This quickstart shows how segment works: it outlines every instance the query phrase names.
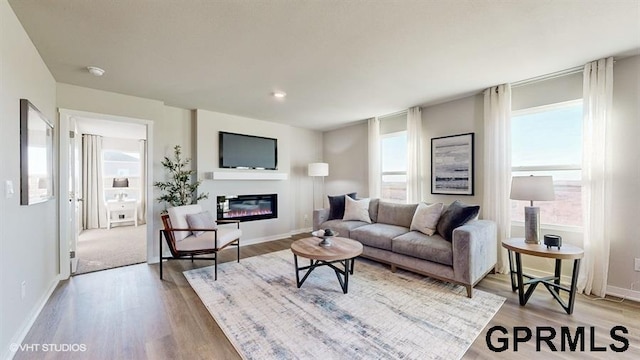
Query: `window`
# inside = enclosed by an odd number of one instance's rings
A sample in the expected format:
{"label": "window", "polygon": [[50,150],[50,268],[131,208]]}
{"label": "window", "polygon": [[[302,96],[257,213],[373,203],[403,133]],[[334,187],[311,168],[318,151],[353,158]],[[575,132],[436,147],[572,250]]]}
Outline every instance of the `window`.
{"label": "window", "polygon": [[[541,209],[540,221],[544,224],[568,226],[582,226],[581,181],[582,139],[582,99],[545,106],[515,111],[512,115],[512,176],[541,175],[549,175],[553,176],[556,201],[543,201],[533,203]],[[516,221],[524,221],[524,207],[529,206],[529,202],[511,200],[511,220]]]}
{"label": "window", "polygon": [[[137,152],[130,152],[113,149],[104,149],[102,153],[103,159],[103,183],[105,199],[114,199],[118,194],[125,193],[127,198],[134,199],[138,198],[138,191],[140,188],[140,154]],[[127,178],[130,185],[126,188],[112,188],[114,178]]]}
{"label": "window", "polygon": [[381,135],[381,198],[388,201],[405,203],[407,198],[407,131],[400,131],[392,133]]}

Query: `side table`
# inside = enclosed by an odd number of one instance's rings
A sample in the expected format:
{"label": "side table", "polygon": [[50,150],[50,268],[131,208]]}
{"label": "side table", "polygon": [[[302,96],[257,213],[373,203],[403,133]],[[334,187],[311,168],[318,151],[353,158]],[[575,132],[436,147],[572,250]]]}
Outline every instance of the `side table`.
{"label": "side table", "polygon": [[[556,300],[568,314],[572,314],[574,306],[580,263],[585,252],[579,247],[563,244],[561,248],[548,248],[542,244],[531,244],[525,243],[524,238],[510,238],[502,242],[502,246],[508,250],[509,258],[510,277],[513,291],[518,290],[519,302],[521,306],[525,305],[538,284],[542,283]],[[538,278],[529,275],[523,274],[522,267],[521,254],[555,259],[555,267],[554,276]],[[562,260],[574,260],[570,287],[560,284],[561,272],[561,264]],[[570,293],[567,303],[559,295],[560,290]],[[512,259],[515,253],[515,270]],[[529,286],[528,287],[525,293],[525,286]],[[523,278],[527,278],[526,282]]]}

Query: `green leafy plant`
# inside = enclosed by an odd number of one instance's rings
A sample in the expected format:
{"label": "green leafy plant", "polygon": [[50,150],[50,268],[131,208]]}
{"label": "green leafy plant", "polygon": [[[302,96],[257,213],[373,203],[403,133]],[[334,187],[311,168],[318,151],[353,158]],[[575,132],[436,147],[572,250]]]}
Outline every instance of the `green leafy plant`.
{"label": "green leafy plant", "polygon": [[200,200],[208,198],[209,193],[203,193],[195,197],[196,190],[202,182],[198,180],[192,183],[191,177],[197,172],[194,170],[187,170],[186,167],[190,164],[191,158],[181,159],[181,146],[177,144],[174,148],[174,154],[173,159],[165,156],[161,164],[168,172],[170,180],[163,182],[155,182],[154,186],[166,193],[156,199],[160,202],[164,202],[174,207],[191,204]]}

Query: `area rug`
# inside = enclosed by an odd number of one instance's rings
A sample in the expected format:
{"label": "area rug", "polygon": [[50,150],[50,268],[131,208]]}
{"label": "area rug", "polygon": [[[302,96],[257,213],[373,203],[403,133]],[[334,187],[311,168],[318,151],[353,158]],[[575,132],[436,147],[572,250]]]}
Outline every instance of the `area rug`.
{"label": "area rug", "polygon": [[146,225],[140,225],[136,227],[132,226],[120,226],[109,229],[98,229],[84,230],[79,236],[76,252],[76,256],[78,259],[78,265],[74,275],[77,275],[134,264],[146,262],[147,249],[146,244]]}
{"label": "area rug", "polygon": [[477,289],[472,299],[467,298],[464,287],[450,284],[407,272],[392,273],[383,265],[367,260],[356,259],[354,275],[350,277],[348,294],[343,294],[334,271],[327,267],[316,268],[300,289],[296,288],[293,254],[288,250],[221,264],[218,268],[218,280],[214,281],[213,266],[183,272],[185,277],[241,356],[246,359],[460,359],[506,299]]}

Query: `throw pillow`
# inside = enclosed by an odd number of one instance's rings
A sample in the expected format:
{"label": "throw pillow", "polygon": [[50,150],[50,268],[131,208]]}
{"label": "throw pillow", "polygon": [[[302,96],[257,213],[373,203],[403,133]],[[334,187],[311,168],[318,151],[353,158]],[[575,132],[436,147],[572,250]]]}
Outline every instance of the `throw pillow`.
{"label": "throw pillow", "polygon": [[[186,218],[189,228],[194,229],[216,229],[217,225],[212,215],[209,211],[205,211],[195,214],[187,214]],[[205,233],[205,231],[191,231],[197,237]]]}
{"label": "throw pillow", "polygon": [[366,199],[355,200],[350,197],[345,197],[345,209],[344,213],[343,220],[355,220],[370,223],[372,222],[369,215],[369,209],[370,199],[366,198]]}
{"label": "throw pillow", "polygon": [[410,230],[415,230],[425,234],[426,235],[431,236],[435,233],[438,222],[442,213],[443,207],[443,203],[436,203],[429,205],[425,203],[420,203],[416,209],[414,216],[411,223]]}
{"label": "throw pillow", "polygon": [[452,241],[452,236],[454,229],[464,224],[478,215],[481,206],[473,205],[467,205],[457,200],[452,203],[449,206],[442,214],[437,225],[437,231],[446,241]]}
{"label": "throw pillow", "polygon": [[343,219],[344,215],[345,205],[345,195],[355,200],[356,196],[356,192],[355,192],[344,195],[334,196],[328,196],[330,208],[328,220]]}

